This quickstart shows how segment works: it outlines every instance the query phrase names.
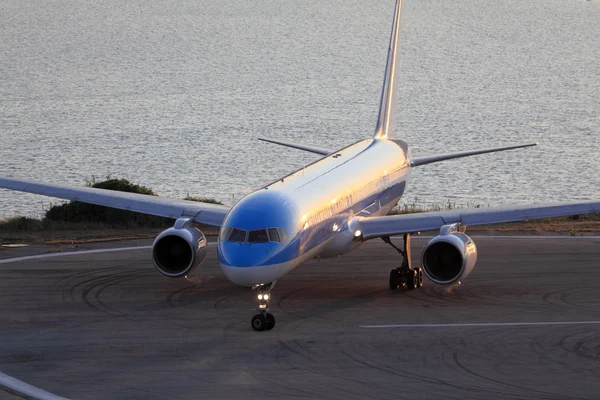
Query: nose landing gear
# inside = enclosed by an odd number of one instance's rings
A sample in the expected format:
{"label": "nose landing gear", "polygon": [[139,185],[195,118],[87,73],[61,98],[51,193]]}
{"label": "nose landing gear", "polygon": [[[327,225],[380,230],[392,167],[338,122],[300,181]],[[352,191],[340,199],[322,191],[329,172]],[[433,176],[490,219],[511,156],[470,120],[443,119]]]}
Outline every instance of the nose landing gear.
{"label": "nose landing gear", "polygon": [[382,237],[383,241],[391,246],[399,252],[402,256],[402,262],[401,266],[390,271],[389,286],[391,290],[395,290],[401,287],[406,287],[409,291],[423,286],[423,275],[422,268],[411,268],[410,238],[410,234],[404,234],[403,238],[404,240],[403,250],[394,245],[391,241],[389,237]]}
{"label": "nose landing gear", "polygon": [[271,292],[276,282],[271,282],[273,283],[252,286],[254,291],[255,291],[258,302],[258,307],[255,309],[260,312],[251,318],[251,325],[254,330],[257,331],[271,330],[275,325],[275,317],[269,312],[269,308],[268,306],[271,299]]}

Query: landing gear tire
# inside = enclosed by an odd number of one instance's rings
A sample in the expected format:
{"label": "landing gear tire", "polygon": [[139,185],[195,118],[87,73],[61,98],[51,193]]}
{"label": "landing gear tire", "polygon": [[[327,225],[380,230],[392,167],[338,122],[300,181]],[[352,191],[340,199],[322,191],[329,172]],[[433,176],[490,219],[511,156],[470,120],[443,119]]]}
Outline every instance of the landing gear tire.
{"label": "landing gear tire", "polygon": [[273,315],[269,313],[265,315],[261,314],[256,314],[251,320],[251,325],[254,331],[267,331],[273,329],[275,325],[275,319]]}
{"label": "landing gear tire", "polygon": [[253,316],[251,320],[251,324],[252,328],[256,331],[263,331],[267,329],[267,325],[268,325],[266,317],[261,314],[256,314],[258,315]]}
{"label": "landing gear tire", "polygon": [[419,268],[415,269],[417,272],[418,281],[417,282],[417,288],[421,288],[423,285],[423,275],[422,268]]}
{"label": "landing gear tire", "polygon": [[408,271],[407,282],[407,289],[410,290],[416,289],[418,284],[418,272],[415,270],[410,270]]}
{"label": "landing gear tire", "polygon": [[396,290],[401,284],[401,280],[399,271],[397,269],[393,269],[390,273],[389,284],[390,289],[392,290]]}
{"label": "landing gear tire", "polygon": [[275,324],[275,319],[273,315],[269,313],[267,313],[265,317],[267,326],[266,324],[265,330],[270,330],[274,328]]}

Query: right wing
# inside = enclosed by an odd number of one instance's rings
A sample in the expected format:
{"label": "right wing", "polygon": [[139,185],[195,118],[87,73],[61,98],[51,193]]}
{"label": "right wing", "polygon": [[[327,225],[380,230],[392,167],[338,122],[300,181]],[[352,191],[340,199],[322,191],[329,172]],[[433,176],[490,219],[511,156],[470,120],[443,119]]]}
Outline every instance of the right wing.
{"label": "right wing", "polygon": [[353,232],[360,231],[357,235],[364,240],[375,238],[439,229],[445,225],[459,223],[464,226],[469,226],[510,222],[581,214],[600,213],[600,201],[583,201],[581,202],[563,203],[532,205],[518,205],[495,208],[483,208],[448,210],[444,211],[374,217],[359,217],[351,223]]}
{"label": "right wing", "polygon": [[0,188],[8,189],[87,203],[159,216],[175,219],[185,217],[192,219],[196,222],[214,226],[220,226],[230,208],[222,205],[190,201],[162,198],[155,196],[94,188],[73,186],[69,185],[49,184],[35,181],[5,178],[0,177]]}

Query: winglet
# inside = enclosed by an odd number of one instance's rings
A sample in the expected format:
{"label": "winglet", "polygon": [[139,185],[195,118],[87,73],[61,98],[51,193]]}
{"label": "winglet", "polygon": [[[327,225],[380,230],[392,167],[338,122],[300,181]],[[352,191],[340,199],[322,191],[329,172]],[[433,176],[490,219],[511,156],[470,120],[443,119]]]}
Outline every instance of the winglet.
{"label": "winglet", "polygon": [[395,126],[395,112],[397,95],[396,92],[396,81],[397,59],[400,16],[402,0],[397,0],[396,5],[391,34],[383,86],[381,96],[378,119],[375,131],[374,138],[386,138],[391,137]]}

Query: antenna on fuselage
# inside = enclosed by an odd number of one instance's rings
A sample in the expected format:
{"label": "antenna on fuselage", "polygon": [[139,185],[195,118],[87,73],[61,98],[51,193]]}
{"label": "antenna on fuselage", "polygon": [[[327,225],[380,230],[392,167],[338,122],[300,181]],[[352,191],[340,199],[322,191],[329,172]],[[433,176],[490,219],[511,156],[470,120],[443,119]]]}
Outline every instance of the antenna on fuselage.
{"label": "antenna on fuselage", "polygon": [[395,126],[395,114],[397,94],[396,91],[396,81],[397,59],[400,16],[402,0],[397,0],[392,27],[385,73],[380,103],[378,118],[375,131],[374,138],[387,138],[392,136]]}

